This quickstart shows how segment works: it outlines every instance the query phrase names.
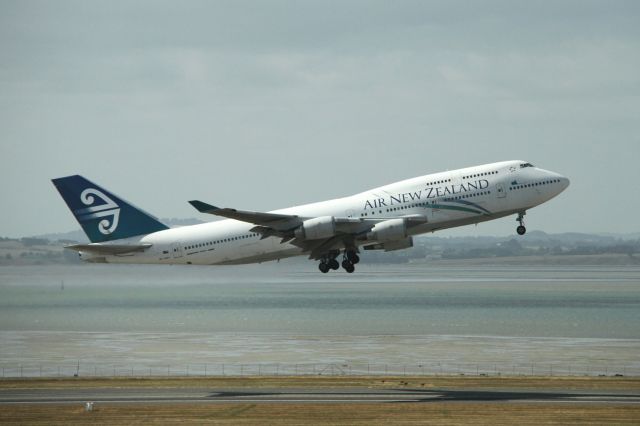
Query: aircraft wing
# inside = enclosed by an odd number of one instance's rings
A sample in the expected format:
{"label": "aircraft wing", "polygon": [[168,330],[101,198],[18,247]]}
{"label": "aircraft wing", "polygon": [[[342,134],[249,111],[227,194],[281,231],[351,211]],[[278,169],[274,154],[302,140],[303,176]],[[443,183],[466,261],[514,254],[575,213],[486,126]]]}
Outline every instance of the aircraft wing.
{"label": "aircraft wing", "polygon": [[[288,243],[299,247],[313,259],[319,259],[328,252],[334,250],[339,250],[346,247],[356,247],[356,240],[360,239],[378,223],[383,222],[387,218],[337,217],[333,218],[335,225],[335,235],[327,238],[310,240],[299,236],[295,231],[304,221],[312,218],[281,214],[244,211],[228,208],[220,208],[197,200],[193,200],[188,202],[202,213],[206,213],[250,223],[256,225],[250,231],[261,234],[262,239],[269,237],[276,237],[281,238],[281,243]],[[409,227],[427,222],[426,217],[421,215],[411,215],[404,217]]]}
{"label": "aircraft wing", "polygon": [[143,252],[152,246],[152,244],[147,243],[145,244],[134,245],[114,244],[82,244],[66,246],[64,247],[66,248],[80,252],[88,252],[100,255],[119,255],[137,252]]}
{"label": "aircraft wing", "polygon": [[193,200],[188,202],[200,212],[228,218],[250,223],[261,226],[271,228],[277,231],[285,231],[293,229],[301,225],[304,220],[295,215],[288,215],[237,210],[229,208],[220,208],[197,200]]}
{"label": "aircraft wing", "polygon": [[[300,226],[306,220],[311,218],[292,215],[246,211],[228,208],[222,208],[216,207],[198,200],[189,201],[189,203],[202,213],[206,213],[250,223],[257,225],[252,232],[258,232],[262,230],[270,229],[279,233],[290,231]],[[345,233],[362,232],[369,229],[374,226],[377,221],[369,220],[361,218],[345,218],[335,217],[336,230]]]}
{"label": "aircraft wing", "polygon": [[371,229],[377,221],[360,218],[335,218],[336,235],[326,239],[310,240],[296,238],[294,230],[302,225],[304,221],[310,218],[281,214],[244,211],[228,208],[220,208],[200,201],[194,200],[188,202],[202,213],[206,213],[250,223],[256,225],[250,231],[261,234],[263,239],[271,236],[281,238],[281,243],[289,243],[299,247],[313,258],[318,258],[323,254],[330,250],[353,245],[357,235],[365,233]]}

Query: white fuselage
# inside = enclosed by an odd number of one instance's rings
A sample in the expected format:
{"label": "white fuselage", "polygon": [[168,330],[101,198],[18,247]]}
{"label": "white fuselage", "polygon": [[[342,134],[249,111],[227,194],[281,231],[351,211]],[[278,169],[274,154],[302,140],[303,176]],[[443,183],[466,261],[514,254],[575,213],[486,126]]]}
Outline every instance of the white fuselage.
{"label": "white fuselage", "polygon": [[[352,196],[288,208],[271,212],[305,217],[327,216],[357,218],[367,221],[380,222],[396,218],[415,216],[425,217],[426,221],[410,229],[410,235],[414,235],[491,220],[525,211],[549,200],[563,191],[569,184],[569,180],[559,174],[534,167],[520,161],[507,161],[433,174],[406,180],[369,190]],[[145,252],[100,256],[95,261],[114,263],[191,264],[205,265],[255,263],[305,254],[300,248],[275,237],[261,238],[260,234],[252,232],[253,224],[230,219],[213,222],[164,230],[140,237],[126,239],[127,243],[152,244]],[[376,244],[376,240],[363,240],[356,243],[361,246]],[[88,253],[81,253],[81,257],[91,261],[94,256]]]}

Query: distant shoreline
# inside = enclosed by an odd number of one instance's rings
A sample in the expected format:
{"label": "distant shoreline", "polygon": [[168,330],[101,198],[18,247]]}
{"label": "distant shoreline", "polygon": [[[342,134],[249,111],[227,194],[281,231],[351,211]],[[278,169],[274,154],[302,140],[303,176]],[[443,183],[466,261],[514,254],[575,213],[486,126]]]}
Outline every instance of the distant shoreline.
{"label": "distant shoreline", "polygon": [[479,266],[537,266],[541,265],[548,266],[556,265],[561,266],[640,266],[640,257],[617,254],[599,254],[597,255],[555,255],[541,256],[537,255],[525,256],[495,257],[460,259],[442,259],[410,262],[413,264],[427,264],[433,266],[445,266],[456,265]]}
{"label": "distant shoreline", "polygon": [[[621,236],[601,236],[593,234],[549,234],[539,231],[532,231],[521,237],[508,236],[502,237],[444,237],[432,236],[415,238],[413,248],[389,252],[361,250],[361,260],[367,264],[419,264],[439,266],[454,265],[525,265],[529,266],[542,265],[568,265],[627,266],[640,265],[640,239],[629,239],[635,235]],[[45,238],[29,237],[17,239],[0,237],[0,266],[15,265],[41,265],[74,264],[82,263],[75,251],[64,249],[65,246],[79,243],[69,238],[76,234],[70,233],[65,238],[54,240]],[[306,255],[286,261],[289,262],[307,262]]]}
{"label": "distant shoreline", "polygon": [[[399,263],[397,258],[390,258],[388,262],[383,259],[367,260],[371,264],[396,264],[419,265],[442,267],[455,265],[460,266],[570,266],[640,266],[640,256],[632,256],[621,254],[598,254],[596,255],[535,255],[483,257],[459,259],[420,259],[412,258]],[[39,254],[35,256],[13,256],[10,260],[4,256],[0,257],[0,266],[35,266],[75,264],[83,264],[80,260],[63,255],[59,250],[48,252],[30,252]],[[306,261],[306,258],[302,259],[286,259],[290,262]]]}

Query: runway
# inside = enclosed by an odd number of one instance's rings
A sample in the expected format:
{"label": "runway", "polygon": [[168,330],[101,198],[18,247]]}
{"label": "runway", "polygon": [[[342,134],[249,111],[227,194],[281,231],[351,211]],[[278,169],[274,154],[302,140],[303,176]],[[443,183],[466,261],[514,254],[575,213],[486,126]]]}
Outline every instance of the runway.
{"label": "runway", "polygon": [[640,394],[620,392],[552,391],[475,390],[419,389],[315,388],[270,389],[260,388],[251,389],[243,388],[215,389],[168,387],[166,388],[85,388],[63,389],[58,388],[38,389],[0,389],[0,405],[21,404],[75,404],[89,402],[115,404],[184,403],[245,403],[260,404],[297,403],[419,403],[442,402],[523,403],[594,404],[640,404]]}

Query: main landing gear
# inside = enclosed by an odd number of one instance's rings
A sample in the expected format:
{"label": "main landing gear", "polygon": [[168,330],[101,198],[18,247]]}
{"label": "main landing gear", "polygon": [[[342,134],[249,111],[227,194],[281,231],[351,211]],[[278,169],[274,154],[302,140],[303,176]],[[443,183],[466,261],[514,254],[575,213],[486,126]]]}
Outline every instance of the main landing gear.
{"label": "main landing gear", "polygon": [[[343,269],[348,273],[352,273],[356,270],[354,265],[358,263],[360,259],[355,250],[345,250],[341,264]],[[322,259],[318,267],[322,273],[326,273],[330,270],[335,270],[339,269],[339,264],[336,258],[340,253],[336,251],[331,253],[327,256]]]}
{"label": "main landing gear", "polygon": [[354,265],[358,263],[360,259],[355,250],[346,250],[343,258],[342,265],[343,269],[348,273],[353,273],[355,269]]}
{"label": "main landing gear", "polygon": [[339,263],[336,259],[340,252],[336,251],[330,253],[326,256],[322,258],[319,264],[319,269],[322,273],[326,273],[330,270],[336,270],[340,267]]}
{"label": "main landing gear", "polygon": [[526,228],[524,225],[524,216],[527,212],[519,212],[516,220],[519,224],[519,225],[516,230],[518,235],[524,235],[526,232]]}

